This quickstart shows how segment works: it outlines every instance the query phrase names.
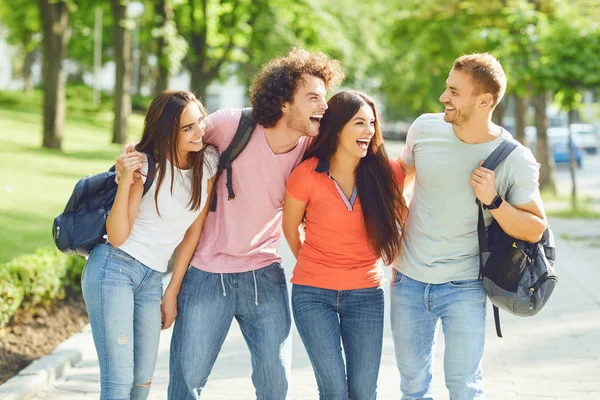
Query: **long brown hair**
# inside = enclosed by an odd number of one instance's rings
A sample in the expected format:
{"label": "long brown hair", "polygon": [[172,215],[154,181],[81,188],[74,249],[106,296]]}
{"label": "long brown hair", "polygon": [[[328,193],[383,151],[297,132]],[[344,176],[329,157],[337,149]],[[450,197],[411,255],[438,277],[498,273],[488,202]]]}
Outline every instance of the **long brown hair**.
{"label": "long brown hair", "polygon": [[[157,166],[156,170],[158,175],[155,197],[155,202],[158,213],[158,194],[164,180],[167,161],[170,160],[171,176],[175,176],[175,166],[179,166],[184,161],[189,165],[191,170],[191,196],[188,206],[191,210],[197,211],[201,206],[202,182],[205,146],[201,151],[188,153],[188,159],[179,161],[177,147],[180,131],[180,122],[182,113],[190,104],[196,104],[203,116],[208,115],[203,105],[192,93],[186,91],[166,90],[159,93],[150,104],[145,117],[142,138],[136,147],[137,151],[146,153],[154,158]],[[170,190],[172,195],[174,179],[172,179]]]}
{"label": "long brown hair", "polygon": [[360,160],[355,172],[356,185],[358,194],[362,207],[363,216],[368,242],[371,248],[387,264],[391,263],[398,254],[400,248],[401,234],[400,230],[403,226],[402,216],[406,209],[402,199],[402,193],[395,181],[386,151],[383,145],[383,138],[375,106],[372,100],[364,94],[356,91],[343,91],[331,97],[328,103],[328,108],[320,124],[319,134],[306,152],[304,158],[316,157],[320,160],[330,160],[339,145],[339,135],[345,126],[364,104],[370,106],[375,116],[375,132],[371,140],[366,156]]}

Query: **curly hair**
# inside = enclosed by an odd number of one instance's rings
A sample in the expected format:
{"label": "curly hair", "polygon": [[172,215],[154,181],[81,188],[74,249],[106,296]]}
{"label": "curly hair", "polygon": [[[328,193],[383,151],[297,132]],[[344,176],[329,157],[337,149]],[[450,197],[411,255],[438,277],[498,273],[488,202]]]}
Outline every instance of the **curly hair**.
{"label": "curly hair", "polygon": [[253,115],[257,122],[265,127],[272,127],[282,118],[282,107],[284,102],[292,102],[299,82],[307,76],[314,76],[323,80],[327,91],[341,83],[346,78],[339,62],[320,52],[312,52],[302,49],[293,48],[286,56],[276,58],[263,67],[253,79],[250,89],[250,97],[253,110]]}

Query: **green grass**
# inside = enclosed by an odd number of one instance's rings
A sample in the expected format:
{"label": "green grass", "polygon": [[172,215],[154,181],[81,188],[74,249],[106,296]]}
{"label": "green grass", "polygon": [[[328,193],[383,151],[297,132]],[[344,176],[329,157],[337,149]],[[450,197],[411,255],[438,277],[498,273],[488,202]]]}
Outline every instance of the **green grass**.
{"label": "green grass", "polygon": [[600,212],[596,211],[584,206],[580,206],[576,211],[571,208],[557,210],[547,211],[548,216],[563,218],[574,219],[600,219]]}
{"label": "green grass", "polygon": [[[570,206],[571,200],[571,196],[562,196],[552,193],[548,191],[542,191],[541,194],[542,198],[545,203],[551,203],[549,202],[558,203],[568,203]],[[578,204],[583,205],[588,205],[592,203],[593,199],[587,196],[578,196]]]}
{"label": "green grass", "polygon": [[600,235],[573,235],[566,233],[561,233],[560,236],[563,239],[569,241],[573,241],[584,242],[593,247],[600,247]]}
{"label": "green grass", "polygon": [[[51,229],[53,219],[62,211],[75,184],[81,177],[108,169],[114,162],[122,146],[110,144],[112,128],[112,115],[110,104],[106,101],[98,107],[91,106],[91,97],[87,99],[85,89],[78,88],[74,95],[69,87],[67,94],[67,117],[63,139],[63,152],[41,148],[42,134],[41,91],[31,94],[0,92],[0,263],[6,262],[19,255],[29,253],[40,247],[52,246]],[[135,140],[140,136],[143,116],[134,114],[129,118],[128,139]]]}
{"label": "green grass", "polygon": [[542,191],[541,195],[546,208],[546,213],[548,216],[571,219],[600,219],[600,212],[599,212],[593,208],[594,199],[586,196],[578,196],[578,206],[577,210],[574,210],[571,203],[571,198],[568,196],[562,196],[546,191]]}

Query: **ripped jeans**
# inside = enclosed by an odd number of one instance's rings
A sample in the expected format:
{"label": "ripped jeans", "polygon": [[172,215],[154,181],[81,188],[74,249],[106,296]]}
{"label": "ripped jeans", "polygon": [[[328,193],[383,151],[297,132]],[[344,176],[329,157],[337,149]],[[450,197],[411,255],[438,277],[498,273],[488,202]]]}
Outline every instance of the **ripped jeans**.
{"label": "ripped jeans", "polygon": [[100,244],[95,247],[88,260],[82,275],[82,287],[100,367],[101,383],[100,400],[112,400],[123,399],[142,400],[148,397],[157,357],[161,326],[160,306],[162,293],[162,274],[147,267],[125,252],[108,244]]}

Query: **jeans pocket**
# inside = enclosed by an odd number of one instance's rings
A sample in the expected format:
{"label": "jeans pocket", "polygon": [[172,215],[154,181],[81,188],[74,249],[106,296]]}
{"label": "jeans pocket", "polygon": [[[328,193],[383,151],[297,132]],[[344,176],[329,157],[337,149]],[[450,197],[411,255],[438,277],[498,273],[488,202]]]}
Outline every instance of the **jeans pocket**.
{"label": "jeans pocket", "polygon": [[390,283],[391,286],[396,286],[402,284],[404,281],[405,275],[395,269],[393,269],[392,277]]}
{"label": "jeans pocket", "polygon": [[124,262],[129,264],[137,261],[135,258],[124,251],[118,248],[112,247],[109,253],[109,257],[115,260]]}
{"label": "jeans pocket", "polygon": [[263,274],[268,280],[274,284],[281,285],[286,285],[286,279],[284,270],[279,263],[274,263],[262,269]]}

